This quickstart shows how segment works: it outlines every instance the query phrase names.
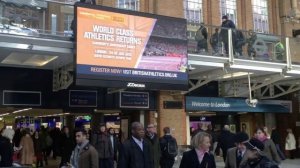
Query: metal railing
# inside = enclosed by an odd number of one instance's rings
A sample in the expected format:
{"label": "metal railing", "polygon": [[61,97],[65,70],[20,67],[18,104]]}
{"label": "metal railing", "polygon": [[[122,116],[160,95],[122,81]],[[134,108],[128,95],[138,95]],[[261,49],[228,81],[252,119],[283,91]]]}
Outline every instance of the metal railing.
{"label": "metal railing", "polygon": [[[286,50],[288,46],[286,46],[286,37],[269,34],[256,33],[256,32],[250,30],[248,31],[236,29],[231,29],[209,25],[202,25],[207,30],[207,36],[204,38],[199,38],[197,37],[201,28],[200,24],[196,25],[194,24],[192,25],[188,25],[188,53],[193,54],[197,54],[217,56],[225,56],[227,57],[231,55],[235,58],[242,59],[246,59],[262,61],[273,62],[286,62],[287,59]],[[203,35],[203,30],[201,30],[201,31]]]}

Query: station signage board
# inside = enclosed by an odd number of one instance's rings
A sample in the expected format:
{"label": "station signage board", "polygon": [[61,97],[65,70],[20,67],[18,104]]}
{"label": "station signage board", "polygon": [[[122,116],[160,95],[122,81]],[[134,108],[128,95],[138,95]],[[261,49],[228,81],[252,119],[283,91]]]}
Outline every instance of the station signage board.
{"label": "station signage board", "polygon": [[120,108],[135,108],[148,109],[149,107],[149,93],[147,92],[137,92],[121,91],[120,94]]}

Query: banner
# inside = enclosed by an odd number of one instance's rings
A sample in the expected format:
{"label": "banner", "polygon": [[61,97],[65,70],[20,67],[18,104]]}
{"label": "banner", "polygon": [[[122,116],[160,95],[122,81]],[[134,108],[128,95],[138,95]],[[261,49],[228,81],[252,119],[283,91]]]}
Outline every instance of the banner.
{"label": "banner", "polygon": [[285,113],[291,113],[292,111],[292,102],[290,101],[276,100],[258,100],[256,107],[252,107],[250,106],[246,103],[246,99],[234,98],[229,98],[207,97],[193,97],[187,96],[186,99],[186,110],[187,112],[194,111],[201,111],[222,112],[264,112]]}
{"label": "banner", "polygon": [[[146,83],[157,83],[176,85],[182,85],[183,90],[188,89],[187,58],[187,47],[186,24],[186,20],[182,19],[156,15],[152,15],[131,11],[127,11],[96,6],[76,6],[76,23],[77,27],[76,36],[77,43],[76,64],[77,79],[83,79],[90,80],[88,86],[94,85],[99,87],[99,80],[107,81],[126,82],[138,82],[142,81]],[[103,82],[101,86],[103,86],[107,83]],[[106,87],[112,87],[108,83]],[[166,89],[171,89],[169,85]],[[162,89],[160,88],[152,88],[155,89]]]}

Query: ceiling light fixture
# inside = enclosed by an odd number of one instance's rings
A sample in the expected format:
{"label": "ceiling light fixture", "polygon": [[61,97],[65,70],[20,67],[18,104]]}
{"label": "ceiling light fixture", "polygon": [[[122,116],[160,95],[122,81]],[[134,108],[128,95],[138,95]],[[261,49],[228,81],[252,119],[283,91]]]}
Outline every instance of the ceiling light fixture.
{"label": "ceiling light fixture", "polygon": [[0,118],[1,117],[11,114],[9,113],[3,113],[5,114],[0,114]]}
{"label": "ceiling light fixture", "polygon": [[[238,77],[244,76],[248,75],[248,72],[234,72],[236,73],[232,73],[221,76],[220,79],[224,79]],[[254,73],[249,73],[250,75]]]}
{"label": "ceiling light fixture", "polygon": [[25,111],[31,110],[33,108],[26,108],[28,109],[23,109],[12,112],[14,114],[19,113]]}

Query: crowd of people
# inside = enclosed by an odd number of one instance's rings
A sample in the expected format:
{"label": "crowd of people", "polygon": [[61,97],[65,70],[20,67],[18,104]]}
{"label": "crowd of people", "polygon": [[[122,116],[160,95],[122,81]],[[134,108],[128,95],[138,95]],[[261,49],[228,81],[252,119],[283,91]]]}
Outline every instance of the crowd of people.
{"label": "crowd of people", "polygon": [[[215,168],[214,156],[222,154],[225,164],[225,168],[275,168],[279,167],[281,161],[286,159],[285,155],[282,151],[280,145],[280,135],[275,126],[272,131],[270,134],[267,127],[257,128],[253,137],[250,138],[246,131],[242,129],[242,131],[235,134],[230,131],[229,125],[225,125],[223,129],[219,132],[213,131],[211,125],[208,125],[207,130],[202,130],[202,123],[198,123],[198,129],[191,132],[192,138],[192,144],[194,151],[190,151],[189,154],[184,154],[182,159],[180,168],[206,167]],[[295,158],[296,144],[296,139],[291,129],[287,129],[287,135],[285,139],[285,153],[288,154],[290,159]],[[202,135],[202,138],[198,137]],[[198,162],[196,162],[198,157]]]}
{"label": "crowd of people", "polygon": [[[235,25],[226,15],[222,17],[222,23],[219,31],[219,28],[215,28],[214,32],[209,39],[207,29],[203,23],[201,23],[199,29],[196,31],[195,40],[197,44],[196,52],[201,53],[208,53],[208,43],[210,43],[212,50],[212,55],[223,54],[229,55],[228,30],[231,29],[232,31],[232,46],[233,53],[236,57],[243,56],[243,47],[247,45],[247,51],[248,57],[253,58],[260,56],[264,56],[271,57],[272,54],[275,60],[284,60],[284,55],[285,49],[283,44],[279,41],[275,42],[272,50],[273,53],[269,54],[268,51],[259,51],[260,53],[255,49],[257,44],[261,48],[265,48],[265,50],[269,50],[266,45],[262,45],[262,39],[257,43],[257,35],[254,31],[244,32],[240,30],[236,29]],[[224,51],[221,50],[224,49]]]}
{"label": "crowd of people", "polygon": [[113,128],[106,128],[105,124],[100,124],[99,129],[92,132],[90,132],[82,128],[78,128],[72,133],[68,127],[63,127],[61,131],[57,128],[48,129],[42,126],[34,132],[28,128],[24,128],[14,130],[9,128],[2,129],[0,139],[0,167],[9,167],[16,163],[23,166],[33,167],[42,167],[48,165],[48,159],[51,155],[55,160],[59,155],[61,158],[59,167],[90,168],[119,168],[142,168],[146,167],[153,168],[170,168],[173,166],[178,150],[176,139],[171,136],[169,127],[164,128],[164,135],[160,139],[156,133],[156,129],[153,124],[149,124],[145,131],[142,123],[134,122],[131,127],[131,136],[126,141],[118,137]]}
{"label": "crowd of people", "polygon": [[[133,122],[131,125],[131,135],[126,141],[117,137],[113,128],[106,128],[105,124],[100,124],[99,129],[93,132],[89,132],[82,128],[77,128],[72,134],[68,127],[64,127],[61,131],[58,128],[48,129],[42,126],[34,132],[27,128],[14,130],[9,128],[2,129],[0,139],[0,167],[11,167],[14,161],[22,165],[31,167],[33,164],[37,167],[42,167],[48,164],[48,158],[51,152],[54,160],[57,156],[61,156],[59,167],[90,168],[172,168],[175,162],[175,158],[178,154],[178,147],[176,139],[171,134],[171,130],[168,126],[163,129],[164,134],[161,138],[157,136],[155,125],[149,124],[146,129],[140,122]],[[226,168],[278,168],[282,160],[286,159],[280,147],[280,135],[274,126],[270,134],[267,127],[257,128],[253,137],[249,138],[249,135],[243,130],[235,134],[231,132],[229,126],[226,124],[219,134],[213,130],[210,124],[205,131],[202,126],[200,122],[197,129],[192,132],[191,150],[184,152],[180,164],[180,168],[216,168],[216,163],[214,156],[222,154]],[[287,129],[285,148],[292,160],[295,156],[296,142],[295,137],[291,129]]]}

